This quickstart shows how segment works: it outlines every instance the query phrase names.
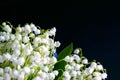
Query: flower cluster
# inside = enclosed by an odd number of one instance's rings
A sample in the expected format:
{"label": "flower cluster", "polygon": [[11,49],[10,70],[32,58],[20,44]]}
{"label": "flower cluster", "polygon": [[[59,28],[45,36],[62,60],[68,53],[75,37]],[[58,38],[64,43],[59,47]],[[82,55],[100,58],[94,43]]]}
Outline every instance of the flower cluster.
{"label": "flower cluster", "polygon": [[1,26],[0,24],[0,80],[104,80],[107,78],[107,74],[106,71],[101,64],[95,61],[89,62],[88,63],[88,59],[82,55],[82,53],[81,48],[78,48],[73,51],[72,47],[72,45],[70,45],[63,49],[59,54],[59,55],[56,53],[57,47],[61,46],[59,41],[54,41],[54,38],[56,33],[56,29],[55,27],[51,29],[46,30],[42,29],[38,26],[32,23],[31,24],[27,24],[22,27],[20,25],[17,27],[16,28],[12,26],[9,22],[3,22]]}
{"label": "flower cluster", "polygon": [[60,45],[59,41],[54,41],[54,37],[56,32],[56,28],[53,28],[49,30],[39,29],[39,27],[38,27],[31,23],[32,24],[27,24],[23,27],[17,26],[19,27],[15,28],[11,25],[8,23],[2,23],[4,24],[0,25],[1,29],[0,34],[0,80],[10,80],[14,79],[21,80],[52,80],[56,78],[54,77],[58,75],[58,71],[57,70],[53,70],[54,66],[54,65],[57,61],[56,57],[55,57],[52,55],[56,52],[56,48],[60,46]]}
{"label": "flower cluster", "polygon": [[89,60],[85,57],[81,55],[81,56],[78,55],[81,49],[75,49],[74,51],[74,55],[70,56],[66,56],[65,59],[65,60],[67,63],[67,65],[65,67],[65,72],[63,74],[63,79],[66,80],[103,80],[107,78],[106,70],[102,68],[104,67],[99,63],[96,63],[96,61],[90,62],[87,61]]}

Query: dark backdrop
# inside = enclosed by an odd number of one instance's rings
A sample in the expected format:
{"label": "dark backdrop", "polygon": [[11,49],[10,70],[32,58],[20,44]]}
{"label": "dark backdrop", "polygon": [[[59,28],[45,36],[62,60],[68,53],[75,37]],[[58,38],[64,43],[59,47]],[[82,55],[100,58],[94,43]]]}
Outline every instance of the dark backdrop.
{"label": "dark backdrop", "polygon": [[41,28],[47,29],[49,28],[56,27],[57,31],[55,40],[59,40],[61,42],[61,46],[62,47],[58,48],[58,52],[64,48],[66,46],[72,42],[74,43],[74,48],[79,47],[83,48],[83,55],[85,55],[90,61],[94,59],[95,59],[103,64],[103,66],[107,69],[108,75],[108,80],[117,80],[119,79],[120,69],[119,70],[120,65],[119,61],[120,53],[120,14],[119,9],[120,11],[120,6],[118,2],[108,1],[104,2],[90,1],[80,1],[82,2],[68,1],[48,1],[21,1],[17,0],[15,1],[5,1],[0,3],[0,24],[4,21],[10,21],[15,27],[19,24],[31,23],[32,22],[37,25],[41,26]]}

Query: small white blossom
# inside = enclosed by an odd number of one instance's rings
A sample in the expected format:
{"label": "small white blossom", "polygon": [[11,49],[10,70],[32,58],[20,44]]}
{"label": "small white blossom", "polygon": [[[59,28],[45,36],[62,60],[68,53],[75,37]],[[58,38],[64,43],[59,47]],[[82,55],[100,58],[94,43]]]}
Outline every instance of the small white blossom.
{"label": "small white blossom", "polygon": [[75,70],[80,70],[80,65],[78,64],[75,65]]}
{"label": "small white blossom", "polygon": [[96,68],[96,70],[103,70],[103,66],[101,65],[97,65]]}
{"label": "small white blossom", "polygon": [[65,80],[70,80],[71,76],[70,76],[69,72],[66,71],[62,74],[65,76]]}
{"label": "small white blossom", "polygon": [[73,58],[78,62],[80,62],[81,58],[77,55],[73,55]]}
{"label": "small white blossom", "polygon": [[22,65],[21,66],[23,65],[25,61],[24,57],[20,57],[18,60],[18,65]]}
{"label": "small white blossom", "polygon": [[19,76],[19,71],[18,70],[14,70],[12,75],[15,79],[16,78]]}
{"label": "small white blossom", "polygon": [[38,28],[35,32],[35,34],[40,34],[40,30]]}
{"label": "small white blossom", "polygon": [[34,24],[30,24],[31,29],[34,31],[38,30],[37,29],[35,25]]}
{"label": "small white blossom", "polygon": [[56,30],[55,26],[54,28],[52,28],[49,32],[50,37],[51,36],[55,36]]}
{"label": "small white blossom", "polygon": [[58,75],[58,71],[57,70],[55,71],[52,72],[57,76]]}
{"label": "small white blossom", "polygon": [[11,80],[11,78],[10,74],[6,73],[4,75],[4,80]]}
{"label": "small white blossom", "polygon": [[50,71],[48,70],[50,69],[46,66],[42,69],[46,72]]}
{"label": "small white blossom", "polygon": [[45,72],[39,71],[41,72],[38,72],[39,75],[42,80],[44,80],[46,77],[47,76]]}
{"label": "small white blossom", "polygon": [[86,59],[82,60],[83,65],[84,64],[87,64],[88,63],[88,59],[84,58]]}
{"label": "small white blossom", "polygon": [[93,76],[100,76],[102,74],[99,72],[95,72],[94,71]]}
{"label": "small white blossom", "polygon": [[22,35],[20,34],[16,34],[16,39],[18,40],[22,40]]}
{"label": "small white blossom", "polygon": [[29,42],[29,37],[28,36],[24,36],[23,39],[24,44],[25,43]]}
{"label": "small white blossom", "polygon": [[77,76],[77,72],[76,71],[72,71],[71,74],[71,76],[76,77]]}
{"label": "small white blossom", "polygon": [[99,76],[95,77],[94,76],[93,80],[101,80],[103,79]]}
{"label": "small white blossom", "polygon": [[3,72],[3,68],[0,68],[0,75],[3,75],[4,71]]}
{"label": "small white blossom", "polygon": [[5,53],[7,54],[4,54],[4,58],[10,60],[11,59],[11,55],[9,53]]}
{"label": "small white blossom", "polygon": [[102,79],[106,79],[107,78],[107,74],[106,73],[102,73],[101,76]]}
{"label": "small white blossom", "polygon": [[50,73],[49,76],[50,80],[55,78],[55,74],[54,73]]}
{"label": "small white blossom", "polygon": [[31,28],[30,25],[26,24],[25,26],[25,30],[28,34],[29,33],[31,32]]}
{"label": "small white blossom", "polygon": [[90,73],[91,75],[94,69],[92,68],[86,68],[85,70],[85,74],[89,75]]}
{"label": "small white blossom", "polygon": [[54,63],[53,64],[57,62],[57,59],[54,57],[53,56],[50,60],[50,63]]}
{"label": "small white blossom", "polygon": [[60,46],[60,42],[58,41],[56,41],[55,44],[56,47],[59,47]]}
{"label": "small white blossom", "polygon": [[0,41],[3,41],[1,42],[5,41],[5,37],[4,36],[0,36]]}
{"label": "small white blossom", "polygon": [[24,72],[21,72],[18,77],[18,80],[24,80],[25,74]]}
{"label": "small white blossom", "polygon": [[4,62],[4,60],[3,56],[0,55],[0,63]]}
{"label": "small white blossom", "polygon": [[12,73],[12,71],[11,67],[5,67],[4,71],[7,73]]}
{"label": "small white blossom", "polygon": [[75,49],[74,52],[75,54],[79,54],[80,50],[79,49]]}
{"label": "small white blossom", "polygon": [[90,66],[90,67],[95,68],[96,68],[97,64],[96,62],[92,62]]}
{"label": "small white blossom", "polygon": [[12,30],[9,25],[5,25],[5,29],[7,32],[11,32]]}
{"label": "small white blossom", "polygon": [[25,68],[24,66],[24,71],[26,74],[30,74],[30,68],[26,66]]}
{"label": "small white blossom", "polygon": [[11,40],[14,40],[15,39],[15,35],[11,34],[10,37]]}

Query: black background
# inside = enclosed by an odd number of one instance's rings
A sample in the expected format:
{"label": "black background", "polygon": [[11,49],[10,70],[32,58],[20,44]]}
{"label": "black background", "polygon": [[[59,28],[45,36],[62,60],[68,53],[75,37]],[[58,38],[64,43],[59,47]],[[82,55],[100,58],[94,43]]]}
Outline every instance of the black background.
{"label": "black background", "polygon": [[66,46],[72,42],[74,43],[74,48],[81,47],[83,50],[83,55],[85,56],[91,61],[95,59],[103,64],[103,65],[107,70],[108,75],[108,79],[106,80],[117,80],[119,79],[120,65],[119,61],[120,53],[120,11],[120,7],[119,2],[113,1],[86,1],[66,1],[39,1],[34,1],[36,0],[30,1],[23,1],[15,0],[17,1],[12,1],[8,1],[0,2],[0,24],[4,21],[8,21],[16,27],[19,24],[25,25],[24,24],[33,22],[35,24],[41,26],[41,28],[47,29],[49,28],[56,27],[57,31],[55,40],[59,40],[61,42],[61,46],[62,47],[58,48],[58,52],[64,48]]}

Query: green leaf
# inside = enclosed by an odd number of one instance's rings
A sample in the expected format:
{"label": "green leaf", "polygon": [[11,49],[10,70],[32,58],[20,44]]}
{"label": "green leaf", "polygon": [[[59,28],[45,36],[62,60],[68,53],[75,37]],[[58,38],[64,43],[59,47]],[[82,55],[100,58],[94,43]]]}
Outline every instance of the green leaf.
{"label": "green leaf", "polygon": [[66,56],[71,55],[71,54],[73,50],[73,43],[70,44],[62,50],[59,54],[57,58],[58,61],[64,59]]}
{"label": "green leaf", "polygon": [[55,80],[62,80],[61,77],[63,74],[63,70],[58,70],[59,73],[58,76],[55,77]]}
{"label": "green leaf", "polygon": [[63,71],[65,71],[65,67],[67,63],[66,61],[62,60],[60,61],[58,61],[54,66],[54,70],[58,70],[59,73],[58,76],[55,77],[55,80],[59,80],[63,74]]}
{"label": "green leaf", "polygon": [[63,60],[59,61],[54,65],[54,70],[59,70],[60,69],[65,70],[65,65],[66,67],[67,62]]}

